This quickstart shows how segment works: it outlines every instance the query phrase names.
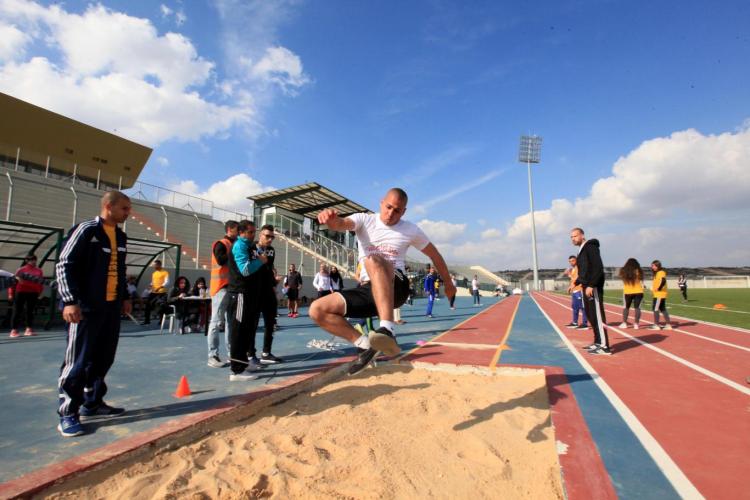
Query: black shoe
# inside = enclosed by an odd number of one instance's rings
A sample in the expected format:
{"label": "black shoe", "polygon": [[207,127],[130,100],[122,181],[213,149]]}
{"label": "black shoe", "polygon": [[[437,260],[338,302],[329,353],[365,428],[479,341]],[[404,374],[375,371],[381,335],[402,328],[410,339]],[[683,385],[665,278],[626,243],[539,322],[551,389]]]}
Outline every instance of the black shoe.
{"label": "black shoe", "polygon": [[149,321],[144,321],[140,323],[140,326],[146,326],[151,324],[151,322]]}
{"label": "black shoe", "polygon": [[277,357],[270,353],[262,353],[262,354],[260,358],[260,363],[263,364],[276,364],[283,363],[283,359]]}
{"label": "black shoe", "polygon": [[392,332],[384,327],[380,327],[369,335],[370,344],[373,349],[380,351],[389,356],[394,356],[400,353],[401,350]]}
{"label": "black shoe", "polygon": [[594,343],[584,347],[582,349],[590,351],[595,349],[599,347],[598,344]]}
{"label": "black shoe", "polygon": [[610,349],[604,346],[597,346],[597,348],[591,350],[590,349],[588,353],[594,355],[612,355],[612,353]]}
{"label": "black shoe", "polygon": [[90,418],[101,417],[109,417],[121,415],[126,412],[124,408],[113,407],[103,402],[99,405],[92,409],[85,406],[81,406],[79,412],[80,417],[82,420]]}
{"label": "black shoe", "polygon": [[368,366],[376,356],[377,352],[375,349],[370,348],[365,350],[358,349],[359,352],[358,357],[350,366],[348,370],[348,374],[351,375],[358,373]]}

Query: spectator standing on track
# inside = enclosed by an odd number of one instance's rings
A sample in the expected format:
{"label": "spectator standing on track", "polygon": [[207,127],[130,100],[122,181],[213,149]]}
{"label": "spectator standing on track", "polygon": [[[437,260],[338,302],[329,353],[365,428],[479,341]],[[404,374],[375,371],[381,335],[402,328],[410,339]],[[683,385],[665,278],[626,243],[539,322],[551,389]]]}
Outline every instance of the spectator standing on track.
{"label": "spectator standing on track", "polygon": [[34,312],[39,296],[42,292],[44,287],[44,282],[43,271],[36,265],[37,261],[37,256],[30,254],[24,258],[24,265],[16,271],[15,276],[17,280],[13,304],[13,311],[11,323],[12,328],[10,334],[10,338],[16,338],[20,336],[18,330],[23,326],[25,326],[24,336],[36,336],[33,330]]}
{"label": "spectator standing on track", "polygon": [[317,298],[323,297],[332,293],[332,287],[330,275],[327,264],[321,263],[320,265],[319,272],[315,276],[313,282],[313,286],[317,292]]}
{"label": "spectator standing on track", "polygon": [[[451,310],[455,310],[455,295],[449,298],[449,305]],[[453,286],[455,287],[457,286],[457,282],[456,278],[454,274],[450,274],[450,280]]]}
{"label": "spectator standing on track", "polygon": [[660,318],[660,312],[663,313],[665,322],[664,327],[665,330],[672,330],[671,322],[666,303],[668,294],[667,285],[667,275],[666,270],[662,267],[662,263],[658,260],[654,260],[651,265],[651,269],[654,274],[652,285],[653,303],[652,307],[654,315],[654,324],[649,328],[652,330],[658,330],[662,328],[659,326]]}
{"label": "spectator standing on track", "polygon": [[678,278],[678,287],[682,295],[682,302],[687,302],[688,300],[687,293],[688,287],[687,280],[684,274],[680,274]]}
{"label": "spectator standing on track", "polygon": [[597,239],[586,240],[583,229],[579,228],[573,228],[570,234],[571,242],[580,249],[577,256],[578,276],[574,284],[582,286],[584,308],[588,321],[594,332],[594,342],[585,348],[590,354],[599,355],[611,355],[606,324],[606,319],[603,302],[603,292],[605,280],[603,265],[600,253],[600,245]]}
{"label": "spectator standing on track", "polygon": [[634,258],[629,258],[620,270],[619,275],[623,282],[623,305],[622,322],[618,327],[623,328],[629,327],[627,322],[631,303],[634,309],[634,319],[633,328],[638,330],[641,313],[640,307],[644,294],[643,285],[642,281],[643,277],[640,263]]}
{"label": "spectator standing on track", "polygon": [[[576,281],[578,277],[578,269],[576,256],[569,256],[569,262],[570,268],[568,274],[570,278],[570,285],[567,292],[571,294],[572,322],[565,327],[579,329],[583,330],[588,329],[588,324],[583,304],[583,293],[581,285],[576,285]],[[579,311],[581,318],[581,324],[578,323]]]}
{"label": "spectator standing on track", "polygon": [[286,293],[288,301],[288,305],[289,311],[288,316],[292,318],[298,317],[299,297],[299,291],[303,284],[303,280],[301,274],[297,271],[294,264],[289,264],[288,273],[284,279],[283,284],[287,291]]}
{"label": "spectator standing on track", "polygon": [[431,265],[428,268],[427,274],[425,277],[424,284],[423,288],[427,296],[427,304],[426,315],[429,319],[433,317],[432,312],[434,303],[436,296],[436,290],[435,286],[436,280],[436,274],[435,270]]}
{"label": "spectator standing on track", "polygon": [[261,275],[258,271],[268,260],[264,254],[259,254],[253,242],[256,230],[253,221],[243,220],[239,222],[239,236],[233,245],[229,257],[230,280],[228,286],[230,300],[229,315],[231,319],[230,336],[230,381],[243,381],[253,380],[258,377],[252,373],[264,367],[255,355],[255,339],[260,311]]}
{"label": "spectator standing on track", "polygon": [[332,291],[339,291],[344,289],[344,284],[343,279],[336,266],[331,267],[330,275]]}
{"label": "spectator standing on track", "polygon": [[[376,214],[357,213],[341,219],[335,209],[324,209],[318,216],[318,223],[327,225],[333,231],[354,231],[358,241],[359,259],[363,264],[361,279],[364,285],[356,289],[347,289],[315,301],[311,306],[310,314],[314,321],[328,332],[350,341],[363,350],[349,369],[350,374],[356,373],[366,367],[379,351],[391,356],[397,355],[401,350],[395,338],[393,316],[393,309],[402,305],[408,294],[408,279],[404,273],[406,252],[411,245],[430,258],[440,273],[447,276],[449,272],[442,256],[424,233],[417,225],[402,219],[408,203],[407,195],[401,188],[391,188],[380,202],[380,211]],[[368,317],[376,314],[380,317],[380,327],[366,338],[362,336],[346,321],[345,317]],[[457,292],[451,285],[446,284],[446,295],[450,297]]]}
{"label": "spectator standing on track", "polygon": [[275,238],[273,225],[268,224],[261,227],[256,250],[259,255],[265,255],[266,261],[259,270],[261,283],[260,288],[260,307],[264,322],[264,333],[263,348],[261,352],[260,363],[265,365],[283,363],[282,359],[272,355],[272,348],[277,312],[277,305],[276,288],[278,278],[274,270],[275,250],[272,244]]}
{"label": "spectator standing on track", "polygon": [[64,437],[78,436],[86,432],[80,422],[80,418],[115,416],[124,413],[124,409],[110,406],[102,400],[108,391],[104,379],[114,361],[119,338],[121,313],[131,314],[131,303],[126,296],[126,264],[127,236],[117,225],[128,219],[131,207],[130,198],[118,191],[109,191],[102,196],[100,217],[82,222],[72,228],[63,244],[56,270],[58,290],[64,305],[62,316],[68,324],[67,330],[68,342],[58,382],[60,424],[57,428]]}
{"label": "spectator standing on track", "polygon": [[479,281],[476,273],[473,278],[471,283],[473,300],[473,306],[481,306],[480,297]]}
{"label": "spectator standing on track", "polygon": [[214,242],[212,246],[210,290],[212,314],[207,335],[208,353],[208,367],[221,368],[228,365],[219,358],[220,332],[223,326],[227,357],[230,352],[230,336],[231,320],[228,313],[229,301],[229,296],[227,288],[230,278],[228,263],[230,253],[233,245],[238,236],[239,222],[232,220],[225,222],[225,236],[221,239]]}
{"label": "spectator standing on track", "polygon": [[156,308],[159,316],[163,315],[163,309],[167,299],[169,280],[169,272],[162,268],[162,261],[158,259],[154,261],[154,269],[152,276],[150,287],[150,292],[146,300],[145,311],[145,316],[143,325],[149,325],[152,310]]}

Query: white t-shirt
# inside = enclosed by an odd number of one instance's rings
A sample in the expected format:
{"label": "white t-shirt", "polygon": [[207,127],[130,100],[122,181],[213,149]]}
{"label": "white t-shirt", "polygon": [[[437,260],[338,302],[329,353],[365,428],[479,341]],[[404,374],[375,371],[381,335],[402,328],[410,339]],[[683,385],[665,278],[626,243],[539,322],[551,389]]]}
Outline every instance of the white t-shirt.
{"label": "white t-shirt", "polygon": [[319,272],[315,276],[313,281],[313,285],[316,290],[321,291],[328,291],[332,290],[332,285],[330,275],[327,274],[325,275]]}
{"label": "white t-shirt", "polygon": [[478,290],[479,288],[479,283],[477,279],[473,279],[472,282],[472,290]]}
{"label": "white t-shirt", "polygon": [[[346,217],[354,222],[354,229],[359,245],[359,262],[363,261],[365,257],[372,255],[380,255],[392,263],[395,269],[404,269],[406,253],[410,245],[421,251],[430,243],[425,233],[415,224],[402,219],[396,224],[389,226],[383,223],[380,219],[379,214],[372,214],[358,213]],[[360,273],[360,279],[364,281],[370,281],[363,263]]]}

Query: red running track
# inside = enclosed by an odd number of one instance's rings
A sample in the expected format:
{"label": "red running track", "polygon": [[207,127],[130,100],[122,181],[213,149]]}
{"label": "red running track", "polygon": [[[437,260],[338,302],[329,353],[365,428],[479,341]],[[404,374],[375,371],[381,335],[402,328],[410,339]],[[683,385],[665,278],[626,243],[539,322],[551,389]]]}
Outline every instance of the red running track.
{"label": "red running track", "polygon": [[[747,347],[748,333],[689,320],[679,319],[676,331],[619,329],[621,307],[606,305],[612,356],[596,356],[584,354],[586,360],[635,416],[701,494],[708,498],[748,498],[747,479],[750,475],[750,387],[745,381],[750,372],[750,352],[736,347]],[[592,331],[569,330],[563,327],[571,320],[570,300],[566,297],[547,293],[535,293],[534,299],[577,350],[593,341]],[[652,319],[651,313],[644,312],[641,322]],[[717,343],[707,339],[721,340],[734,346]],[[684,332],[701,335],[704,339],[688,335]]]}

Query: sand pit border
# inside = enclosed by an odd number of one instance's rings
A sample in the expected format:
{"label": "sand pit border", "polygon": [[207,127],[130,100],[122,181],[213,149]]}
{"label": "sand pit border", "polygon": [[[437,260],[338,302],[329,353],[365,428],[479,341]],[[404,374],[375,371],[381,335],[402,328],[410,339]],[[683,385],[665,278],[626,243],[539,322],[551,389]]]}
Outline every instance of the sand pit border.
{"label": "sand pit border", "polygon": [[[214,408],[168,422],[158,428],[146,431],[66,461],[52,465],[0,485],[0,498],[28,498],[53,486],[82,477],[91,472],[117,466],[147,454],[154,454],[161,450],[170,450],[201,438],[211,432],[208,427],[247,419],[267,407],[287,400],[302,392],[316,389],[343,375],[349,363],[337,360],[321,368],[254,391],[246,394],[234,397]],[[616,498],[613,487],[562,368],[558,367],[526,365],[503,365],[494,370],[478,366],[408,362],[417,369],[464,374],[476,374],[489,376],[534,374],[544,370],[548,393],[552,423],[555,430],[564,491],[568,499],[585,498]],[[408,363],[400,360],[400,364]]]}

